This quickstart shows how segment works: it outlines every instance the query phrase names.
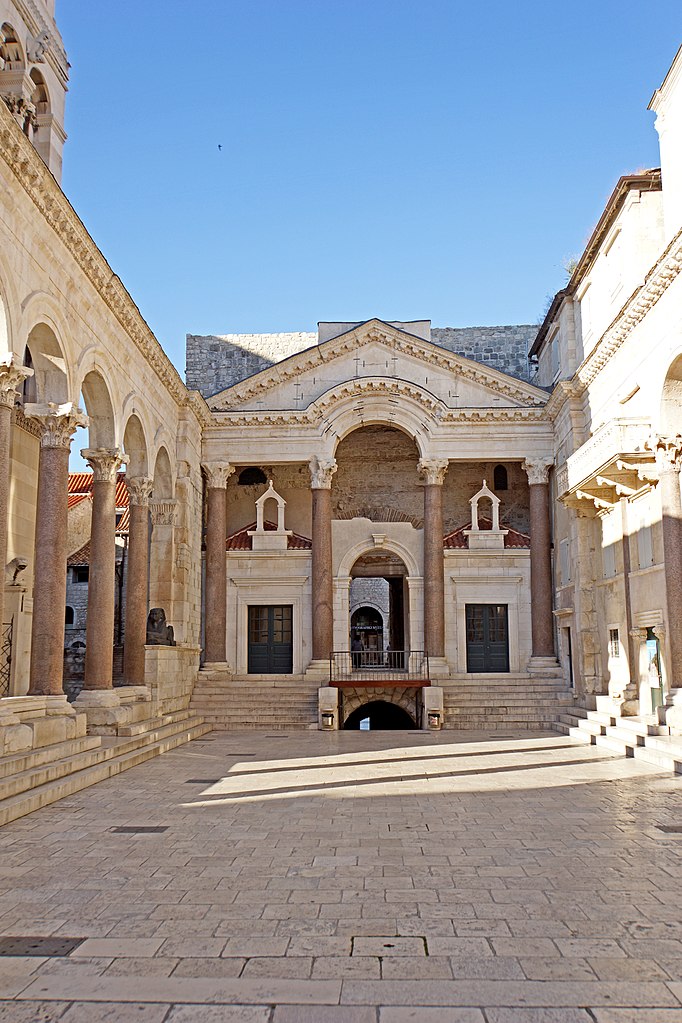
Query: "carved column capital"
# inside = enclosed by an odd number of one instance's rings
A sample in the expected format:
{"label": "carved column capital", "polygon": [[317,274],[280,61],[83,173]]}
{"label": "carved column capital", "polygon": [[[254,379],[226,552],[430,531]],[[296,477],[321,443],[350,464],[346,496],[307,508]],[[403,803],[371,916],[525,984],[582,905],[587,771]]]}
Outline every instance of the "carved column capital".
{"label": "carved column capital", "polygon": [[536,460],[524,460],[522,466],[528,477],[529,485],[548,484],[548,473],[553,464],[552,460],[546,459],[538,459]]}
{"label": "carved column capital", "polygon": [[656,459],[656,463],[659,474],[670,472],[679,473],[682,466],[682,436],[678,434],[674,436],[654,435],[650,438],[648,445],[653,451]]}
{"label": "carved column capital", "polygon": [[202,467],[206,475],[209,489],[224,489],[230,476],[235,472],[235,467],[226,461],[202,462]]}
{"label": "carved column capital", "polygon": [[0,359],[0,406],[12,408],[15,403],[17,390],[25,379],[33,375],[33,370],[22,365],[14,353],[9,353]]}
{"label": "carved column capital", "polygon": [[417,469],[420,478],[427,485],[443,485],[444,481],[450,462],[446,459],[442,460],[438,459],[421,459],[418,463]]}
{"label": "carved column capital", "polygon": [[122,465],[127,464],[128,456],[122,452],[122,448],[89,448],[81,450],[81,454],[93,471],[93,482],[99,482],[112,483],[116,481],[118,471]]}
{"label": "carved column capital", "polygon": [[311,479],[311,489],[331,489],[333,475],[337,470],[338,466],[335,459],[320,459],[315,456],[311,460],[309,464]]}
{"label": "carved column capital", "polygon": [[59,404],[49,402],[47,403],[33,403],[26,405],[24,411],[27,418],[37,421],[42,428],[42,433],[40,443],[42,448],[63,448],[70,449],[73,433],[80,427],[86,427],[89,422],[88,418],[74,403],[70,402]]}
{"label": "carved column capital", "polygon": [[148,507],[153,487],[153,480],[147,476],[133,477],[126,476],[126,485],[129,497],[129,504],[135,506]]}
{"label": "carved column capital", "polygon": [[636,641],[645,642],[647,635],[647,628],[635,627],[629,630],[630,636]]}
{"label": "carved column capital", "polygon": [[149,503],[150,512],[153,525],[173,525],[174,523],[177,501],[173,499],[154,500],[152,499]]}

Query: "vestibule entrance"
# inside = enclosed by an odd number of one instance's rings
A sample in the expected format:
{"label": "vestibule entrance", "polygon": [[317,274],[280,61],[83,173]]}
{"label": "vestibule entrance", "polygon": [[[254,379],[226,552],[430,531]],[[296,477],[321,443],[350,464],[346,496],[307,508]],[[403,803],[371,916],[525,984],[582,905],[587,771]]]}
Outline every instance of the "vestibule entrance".
{"label": "vestibule entrance", "polygon": [[384,700],[375,700],[362,705],[355,710],[349,715],[344,724],[344,730],[397,730],[412,729],[416,727],[416,723],[409,713],[401,707]]}
{"label": "vestibule entrance", "polygon": [[401,667],[396,662],[409,645],[405,638],[409,636],[407,585],[407,569],[401,558],[390,551],[376,550],[364,554],[355,563],[351,571],[350,602],[350,648],[354,667]]}

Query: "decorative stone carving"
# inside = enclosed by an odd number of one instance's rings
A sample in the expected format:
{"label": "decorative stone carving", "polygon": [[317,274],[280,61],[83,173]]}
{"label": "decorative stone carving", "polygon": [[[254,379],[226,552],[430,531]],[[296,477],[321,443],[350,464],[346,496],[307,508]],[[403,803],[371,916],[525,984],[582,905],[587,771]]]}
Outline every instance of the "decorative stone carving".
{"label": "decorative stone carving", "polygon": [[146,641],[147,645],[176,646],[173,627],[167,624],[165,610],[162,608],[152,608],[149,613],[147,623]]}
{"label": "decorative stone carving", "polygon": [[[285,529],[285,515],[286,501],[274,489],[271,479],[268,488],[255,503],[257,516],[256,530],[248,530],[248,535],[252,538],[252,550],[286,550],[288,546],[288,538],[292,532]],[[265,505],[268,500],[274,500],[277,505],[277,530],[265,530]]]}
{"label": "decorative stone carving", "polygon": [[119,468],[128,462],[128,456],[119,448],[108,449],[104,448],[89,448],[81,450],[81,454],[93,471],[93,482],[115,483]]}
{"label": "decorative stone carving", "polygon": [[338,467],[335,459],[321,459],[314,457],[309,463],[311,478],[311,489],[331,489],[332,481],[332,476],[336,472]]}
{"label": "decorative stone carving", "polygon": [[45,53],[49,46],[50,42],[50,33],[44,28],[36,37],[30,40],[27,46],[27,52],[28,60],[33,63],[43,63],[45,60]]}
{"label": "decorative stone carving", "polygon": [[40,443],[42,448],[70,448],[72,437],[77,428],[87,426],[89,422],[88,418],[74,403],[70,402],[59,404],[49,402],[47,403],[32,403],[25,406],[25,414],[27,418],[37,420],[42,427],[42,431]]}
{"label": "decorative stone carving", "polygon": [[148,477],[130,477],[126,476],[126,484],[128,492],[130,505],[144,507],[149,505],[151,495],[153,487],[153,480]]}
{"label": "decorative stone carving", "polygon": [[214,489],[224,489],[230,476],[235,472],[235,467],[228,462],[217,461],[215,462],[202,463],[202,467],[206,474],[208,487]]}
{"label": "decorative stone carving", "polygon": [[553,464],[552,459],[540,459],[538,460],[524,460],[522,466],[528,477],[529,485],[547,484],[549,471]]}
{"label": "decorative stone carving", "polygon": [[0,358],[0,406],[13,408],[16,400],[16,392],[25,379],[33,375],[33,370],[21,364],[13,352]]}
{"label": "decorative stone carving", "polygon": [[[463,531],[468,538],[468,545],[470,549],[504,549],[504,537],[508,534],[508,530],[500,529],[499,517],[500,499],[487,487],[487,483],[484,478],[482,488],[470,499],[471,513],[471,529]],[[481,499],[491,500],[492,524],[492,529],[481,530],[479,524],[479,503]]]}
{"label": "decorative stone carving", "polygon": [[447,472],[449,464],[449,460],[423,459],[419,461],[417,468],[419,476],[427,486],[433,485],[437,485],[441,486],[444,482],[445,476]]}
{"label": "decorative stone carving", "polygon": [[657,468],[660,475],[666,472],[674,472],[679,473],[682,466],[682,435],[672,436],[653,435],[647,444],[655,454]]}
{"label": "decorative stone carving", "polygon": [[152,524],[156,526],[163,525],[174,525],[175,514],[177,503],[174,499],[165,499],[163,500],[150,500],[149,504]]}

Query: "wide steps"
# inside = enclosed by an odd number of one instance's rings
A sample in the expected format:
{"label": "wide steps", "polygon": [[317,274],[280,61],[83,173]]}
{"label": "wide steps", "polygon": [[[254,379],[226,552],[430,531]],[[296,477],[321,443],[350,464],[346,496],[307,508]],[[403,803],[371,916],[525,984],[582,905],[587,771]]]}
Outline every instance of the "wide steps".
{"label": "wide steps", "polygon": [[37,768],[65,758],[77,755],[100,746],[100,739],[96,736],[85,736],[68,740],[41,747],[27,752],[10,755],[0,758],[0,788],[4,779],[13,777],[33,767]]}
{"label": "wide steps", "polygon": [[682,774],[682,737],[668,736],[666,727],[649,720],[633,717],[621,717],[608,710],[587,711],[577,707],[573,714],[562,714],[552,727],[556,731],[583,743],[590,743],[618,755],[638,759],[674,773]]}
{"label": "wide steps", "polygon": [[[212,728],[198,717],[185,715],[183,720],[177,720],[134,737],[101,739],[95,736],[88,737],[98,745],[64,757],[65,750],[51,750],[48,746],[39,752],[45,756],[49,751],[54,754],[62,753],[61,758],[46,760],[40,765],[28,767],[14,776],[4,778],[0,783],[0,826],[127,769],[210,732]],[[71,744],[59,743],[54,746],[63,747]]]}

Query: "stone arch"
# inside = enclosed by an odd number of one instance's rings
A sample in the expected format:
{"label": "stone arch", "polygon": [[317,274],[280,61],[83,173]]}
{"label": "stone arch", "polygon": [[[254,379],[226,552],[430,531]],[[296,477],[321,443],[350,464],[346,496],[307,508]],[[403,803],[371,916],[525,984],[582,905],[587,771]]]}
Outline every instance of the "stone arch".
{"label": "stone arch", "polygon": [[0,357],[8,353],[13,352],[20,356],[22,355],[22,346],[18,344],[17,320],[22,318],[16,314],[20,307],[20,302],[15,288],[13,275],[1,252],[0,255],[0,304],[4,310],[0,321]]}
{"label": "stone arch", "polygon": [[124,451],[128,455],[127,472],[131,477],[148,476],[149,469],[148,447],[144,427],[136,411],[132,411],[125,422],[123,434],[123,443]]}
{"label": "stone arch", "polygon": [[[24,353],[24,364],[32,366],[34,370],[34,384],[35,400],[41,403],[46,402],[64,403],[69,400],[70,388],[68,364],[62,347],[52,326],[45,322],[38,321],[28,334]],[[29,354],[27,359],[27,349]]]}
{"label": "stone arch", "polygon": [[363,539],[348,549],[342,559],[337,573],[339,577],[350,577],[355,563],[364,555],[370,552],[376,553],[383,550],[394,554],[402,560],[407,570],[408,577],[421,577],[420,567],[412,553],[401,543],[389,537],[384,537],[380,545],[376,544],[373,539]]}
{"label": "stone arch", "polygon": [[108,385],[102,375],[94,370],[90,370],[83,379],[81,389],[86,412],[89,418],[89,434],[88,447],[93,448],[106,448],[113,449],[116,445],[116,428],[114,410]]}
{"label": "stone arch", "polygon": [[673,358],[668,367],[661,388],[661,398],[659,418],[659,433],[668,436],[674,436],[682,433],[682,351]]}
{"label": "stone arch", "polygon": [[[17,354],[24,356],[26,344],[30,347],[35,362],[34,346],[40,347],[40,341],[35,339],[32,347],[30,339],[37,329],[41,332],[48,330],[55,336],[51,352],[47,353],[53,360],[55,370],[60,370],[66,381],[66,396],[58,400],[76,402],[80,391],[77,368],[79,347],[74,343],[68,322],[64,315],[64,310],[53,296],[45,292],[34,292],[21,302],[21,319],[17,327]],[[38,401],[58,399],[40,397],[40,387]],[[61,360],[60,364],[54,360]]]}
{"label": "stone arch", "polygon": [[401,710],[408,716],[409,720],[403,727],[416,728],[415,711],[415,690],[411,688],[407,689],[403,687],[379,687],[345,688],[343,696],[343,718],[342,727],[346,728],[349,719],[354,715],[362,715],[365,710],[374,704],[384,703]]}
{"label": "stone arch", "polygon": [[0,28],[0,58],[3,63],[2,71],[13,71],[25,68],[26,64],[25,59],[24,50],[19,40],[19,35],[9,22],[4,22]]}
{"label": "stone arch", "polygon": [[49,92],[43,74],[36,68],[32,68],[29,75],[34,87],[31,97],[31,101],[35,107],[37,117],[49,115],[51,111]]}
{"label": "stone arch", "polygon": [[170,458],[167,449],[162,445],[157,452],[154,465],[153,482],[153,498],[158,501],[173,500],[173,478]]}

